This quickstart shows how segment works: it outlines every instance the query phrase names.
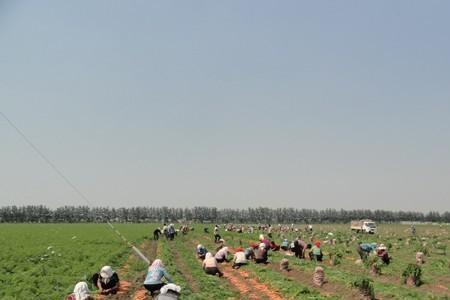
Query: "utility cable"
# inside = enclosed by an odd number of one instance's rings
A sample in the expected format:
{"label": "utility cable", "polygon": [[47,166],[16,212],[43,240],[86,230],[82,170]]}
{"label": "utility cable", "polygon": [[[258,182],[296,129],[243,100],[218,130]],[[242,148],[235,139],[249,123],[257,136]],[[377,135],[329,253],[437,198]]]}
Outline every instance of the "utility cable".
{"label": "utility cable", "polygon": [[[93,206],[91,202],[85,194],[74,184],[72,182],[40,149],[26,136],[23,131],[22,131],[0,110],[0,114],[7,122],[25,141],[54,171],[62,178],[64,182],[70,186],[89,206]],[[148,264],[150,264],[150,262],[141,251],[130,242],[129,242],[127,238],[116,229],[107,216],[105,215],[106,221],[109,226],[127,245],[133,249],[138,256]]]}

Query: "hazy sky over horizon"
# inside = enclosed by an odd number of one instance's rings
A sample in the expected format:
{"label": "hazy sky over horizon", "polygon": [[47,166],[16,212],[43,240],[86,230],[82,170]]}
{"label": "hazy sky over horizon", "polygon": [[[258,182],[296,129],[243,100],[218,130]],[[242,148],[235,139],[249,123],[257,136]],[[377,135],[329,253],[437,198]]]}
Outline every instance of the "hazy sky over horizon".
{"label": "hazy sky over horizon", "polygon": [[[314,208],[361,208],[403,210],[450,210],[450,1],[343,1],[286,2],[236,1],[0,1],[0,108],[88,197],[94,205],[125,206],[142,205],[244,207],[254,206]],[[0,116],[0,205],[44,204],[51,207],[85,204]]]}

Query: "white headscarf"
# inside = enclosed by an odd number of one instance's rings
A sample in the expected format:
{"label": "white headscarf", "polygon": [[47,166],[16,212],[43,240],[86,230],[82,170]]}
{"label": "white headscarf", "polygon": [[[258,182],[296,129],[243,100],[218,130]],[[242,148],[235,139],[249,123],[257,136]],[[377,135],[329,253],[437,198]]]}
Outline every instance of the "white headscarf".
{"label": "white headscarf", "polygon": [[150,267],[149,266],[149,271],[153,271],[157,269],[164,268],[164,265],[160,259],[155,259],[152,263]]}
{"label": "white headscarf", "polygon": [[159,281],[161,278],[161,270],[164,270],[164,266],[161,260],[160,259],[156,259],[152,262],[151,266],[148,269],[148,276],[154,281]]}
{"label": "white headscarf", "polygon": [[75,285],[73,293],[75,296],[76,300],[84,300],[88,299],[90,291],[86,282],[79,282]]}
{"label": "white headscarf", "polygon": [[182,292],[181,291],[181,287],[176,285],[172,283],[171,283],[164,285],[160,290],[160,292],[161,294],[165,294],[170,290],[174,291],[178,293]]}
{"label": "white headscarf", "polygon": [[100,272],[101,281],[107,284],[113,275],[114,273],[111,266],[103,266]]}
{"label": "white headscarf", "polygon": [[205,256],[205,260],[208,259],[212,258],[213,256],[211,252],[207,252]]}
{"label": "white headscarf", "polygon": [[259,235],[259,240],[262,241],[265,239],[264,235],[262,234]]}

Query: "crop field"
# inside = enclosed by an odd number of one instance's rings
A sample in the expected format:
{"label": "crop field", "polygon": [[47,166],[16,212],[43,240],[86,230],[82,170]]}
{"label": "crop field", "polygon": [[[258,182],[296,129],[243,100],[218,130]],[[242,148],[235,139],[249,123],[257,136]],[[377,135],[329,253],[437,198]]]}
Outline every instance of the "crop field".
{"label": "crop field", "polygon": [[[450,260],[449,256],[450,230],[449,225],[417,225],[416,236],[412,235],[409,226],[392,224],[379,225],[377,234],[372,235],[351,233],[347,224],[331,225],[313,225],[313,232],[305,232],[302,225],[299,232],[280,233],[274,230],[271,240],[280,245],[283,235],[290,240],[299,235],[305,240],[321,240],[324,254],[323,262],[299,259],[283,251],[269,251],[269,265],[257,265],[252,263],[237,270],[232,269],[230,263],[221,264],[221,268],[226,275],[222,278],[206,275],[201,268],[201,262],[195,257],[195,246],[200,243],[213,253],[216,247],[213,235],[213,225],[192,225],[193,230],[184,235],[180,233],[172,242],[163,238],[154,242],[152,232],[160,224],[116,224],[116,228],[134,244],[151,260],[158,258],[162,259],[175,282],[182,287],[182,299],[360,299],[362,293],[354,284],[366,277],[372,284],[376,299],[450,299]],[[117,296],[97,296],[96,299],[150,299],[142,285],[147,267],[114,232],[104,224],[0,224],[0,300],[23,299],[62,299],[71,292],[75,283],[82,280],[89,281],[93,273],[98,272],[102,265],[111,265],[118,273],[124,288]],[[386,244],[392,257],[391,265],[381,266],[380,274],[373,274],[369,265],[356,263],[358,256],[355,246],[360,242],[377,242]],[[257,241],[261,232],[247,233],[225,232],[222,225],[220,234],[231,251],[240,245],[245,247]],[[402,275],[409,264],[415,264],[417,251],[424,252],[426,261],[421,267],[422,274],[420,286],[407,286]],[[322,287],[315,286],[311,278],[317,264],[324,268],[326,281]],[[279,271],[279,261],[287,257],[291,268],[289,272]],[[208,227],[210,233],[204,233],[204,227]],[[330,243],[333,238],[336,244]]]}

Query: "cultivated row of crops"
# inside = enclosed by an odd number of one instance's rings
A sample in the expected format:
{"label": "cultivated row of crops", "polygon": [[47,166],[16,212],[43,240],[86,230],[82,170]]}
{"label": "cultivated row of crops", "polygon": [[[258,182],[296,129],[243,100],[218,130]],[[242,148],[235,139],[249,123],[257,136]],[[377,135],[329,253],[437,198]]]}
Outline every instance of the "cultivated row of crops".
{"label": "cultivated row of crops", "polygon": [[[377,235],[353,234],[346,225],[313,225],[314,230],[310,232],[303,231],[283,233],[273,232],[272,238],[278,245],[284,237],[290,240],[300,236],[306,241],[321,240],[324,254],[323,262],[298,259],[283,251],[270,252],[268,265],[250,264],[234,271],[228,263],[221,266],[225,274],[224,279],[205,274],[201,268],[201,262],[195,257],[195,246],[200,243],[212,251],[216,248],[211,225],[189,225],[192,229],[185,235],[180,233],[172,242],[163,238],[158,241],[152,241],[153,231],[160,224],[121,224],[116,227],[151,260],[157,258],[162,259],[176,283],[182,287],[182,299],[254,299],[258,294],[260,299],[354,299],[360,295],[362,290],[373,289],[377,299],[448,299],[450,295],[450,261],[447,249],[450,244],[450,228],[446,226],[418,225],[416,235],[412,235],[408,226],[387,224],[379,226]],[[63,299],[72,289],[75,283],[82,280],[89,281],[92,274],[104,265],[111,265],[119,274],[121,280],[128,282],[129,288],[119,295],[110,296],[106,299],[149,299],[142,287],[146,266],[113,231],[103,224],[1,224],[0,229],[0,262],[0,299]],[[355,249],[358,242],[377,242],[386,244],[393,261],[387,266],[378,263],[379,271],[374,273],[370,263],[356,263],[359,258]],[[256,242],[260,232],[248,233],[225,232],[222,228],[220,233],[226,245],[233,249]],[[421,285],[411,287],[405,284],[403,275],[411,264],[415,264],[415,254],[419,251],[425,253],[425,263],[420,267]],[[320,288],[312,283],[313,271],[319,265],[324,269],[327,282]],[[279,264],[284,257],[289,260],[291,272],[280,271]],[[209,233],[204,232],[204,227],[209,227]]]}

